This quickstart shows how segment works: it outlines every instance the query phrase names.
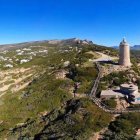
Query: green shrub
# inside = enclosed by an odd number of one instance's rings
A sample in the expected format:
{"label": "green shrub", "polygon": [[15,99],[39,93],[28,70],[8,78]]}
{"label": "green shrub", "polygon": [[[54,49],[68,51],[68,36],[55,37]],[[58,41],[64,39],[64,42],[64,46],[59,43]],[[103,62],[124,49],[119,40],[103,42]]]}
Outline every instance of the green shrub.
{"label": "green shrub", "polygon": [[103,103],[105,104],[109,107],[111,108],[115,108],[117,104],[117,103],[114,98],[110,98],[112,99],[104,100]]}

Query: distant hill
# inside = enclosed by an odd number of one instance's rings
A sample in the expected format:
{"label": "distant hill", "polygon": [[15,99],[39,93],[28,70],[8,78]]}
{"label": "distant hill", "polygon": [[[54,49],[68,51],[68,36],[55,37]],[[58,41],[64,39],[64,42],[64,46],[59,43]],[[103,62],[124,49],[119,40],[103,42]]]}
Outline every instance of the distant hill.
{"label": "distant hill", "polygon": [[111,46],[111,48],[118,49],[120,48],[117,46]]}
{"label": "distant hill", "polygon": [[79,44],[81,43],[82,44],[93,44],[93,42],[88,40],[81,40],[77,38],[70,38],[72,39],[58,40],[51,40],[47,41],[47,43],[52,44],[64,44],[62,45],[67,44],[75,43]]}
{"label": "distant hill", "polygon": [[32,46],[36,45],[34,46],[45,45],[60,45],[58,46],[69,45],[80,44],[87,45],[85,44],[89,45],[94,43],[93,42],[88,40],[83,40],[76,38],[70,38],[72,39],[57,40],[47,40],[37,41],[25,42],[21,43],[11,44],[0,45],[0,49],[1,51],[4,50],[9,50],[13,49],[20,48],[28,46]]}
{"label": "distant hill", "polygon": [[133,45],[135,46],[131,47],[131,50],[140,50],[140,45]]}
{"label": "distant hill", "polygon": [[[131,46],[130,49],[133,50],[140,50],[140,45],[133,45],[135,46]],[[119,49],[119,46],[113,46],[110,48]]]}

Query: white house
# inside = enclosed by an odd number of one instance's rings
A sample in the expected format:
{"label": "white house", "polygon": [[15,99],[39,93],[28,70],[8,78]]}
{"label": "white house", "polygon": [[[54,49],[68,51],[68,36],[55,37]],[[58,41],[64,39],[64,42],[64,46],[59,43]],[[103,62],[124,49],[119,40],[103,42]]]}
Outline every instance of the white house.
{"label": "white house", "polygon": [[7,64],[3,67],[9,68],[13,68],[13,65],[11,64]]}
{"label": "white house", "polygon": [[30,61],[27,59],[22,59],[21,61],[20,59],[20,64],[26,63]]}

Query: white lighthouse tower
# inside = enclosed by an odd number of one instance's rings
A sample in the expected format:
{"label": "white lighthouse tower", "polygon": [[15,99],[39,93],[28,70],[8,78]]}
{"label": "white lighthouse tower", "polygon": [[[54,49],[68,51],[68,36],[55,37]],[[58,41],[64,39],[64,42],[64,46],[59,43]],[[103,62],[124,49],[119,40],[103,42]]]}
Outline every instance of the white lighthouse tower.
{"label": "white lighthouse tower", "polygon": [[126,66],[131,66],[130,57],[130,49],[129,45],[125,39],[124,38],[120,44],[119,49],[119,65]]}

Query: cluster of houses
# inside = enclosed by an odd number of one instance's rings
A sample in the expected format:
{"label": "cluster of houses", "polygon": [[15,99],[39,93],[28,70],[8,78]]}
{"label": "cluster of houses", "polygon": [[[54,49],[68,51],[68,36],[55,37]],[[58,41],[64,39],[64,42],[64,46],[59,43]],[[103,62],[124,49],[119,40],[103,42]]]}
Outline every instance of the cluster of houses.
{"label": "cluster of houses", "polygon": [[40,48],[37,50],[32,49],[31,45],[29,48],[26,48],[16,49],[14,52],[12,51],[14,55],[12,57],[8,56],[8,52],[9,54],[11,51],[6,50],[0,53],[0,66],[2,66],[6,68],[12,68],[15,66],[13,65],[21,64],[29,62],[34,58],[32,57],[39,56],[43,56],[48,54],[48,50],[44,48],[45,49],[41,48]]}
{"label": "cluster of houses", "polygon": [[[48,53],[48,50],[47,49],[42,47],[43,46],[32,46],[24,48],[19,48],[13,51],[12,49],[12,51],[8,50],[6,50],[2,52],[0,52],[0,67],[11,68],[12,68],[16,65],[26,63],[31,61],[34,57],[39,56],[45,57]],[[63,47],[59,50],[58,51],[58,52],[63,53],[67,53],[73,51],[77,51],[78,53],[81,52],[82,48],[78,47],[75,47],[67,46],[67,48],[63,48]],[[8,54],[11,52],[13,53],[12,57],[11,58]],[[69,62],[65,62],[64,65],[65,66],[69,65]]]}
{"label": "cluster of houses", "polygon": [[82,49],[81,47],[74,47],[68,46],[68,47],[64,49],[65,48],[60,49],[58,52],[62,53],[66,53],[70,52],[75,51],[79,53],[83,50]]}
{"label": "cluster of houses", "polygon": [[37,54],[44,53],[44,54],[48,54],[48,50],[45,49],[41,50],[43,49],[39,50],[36,50],[36,51],[30,48],[25,48],[21,49],[17,49],[16,51],[17,55],[20,55],[18,56],[23,55],[37,56]]}

